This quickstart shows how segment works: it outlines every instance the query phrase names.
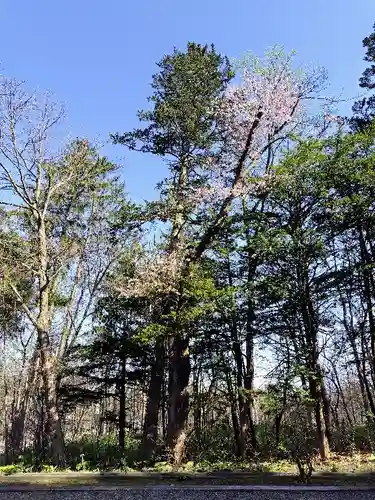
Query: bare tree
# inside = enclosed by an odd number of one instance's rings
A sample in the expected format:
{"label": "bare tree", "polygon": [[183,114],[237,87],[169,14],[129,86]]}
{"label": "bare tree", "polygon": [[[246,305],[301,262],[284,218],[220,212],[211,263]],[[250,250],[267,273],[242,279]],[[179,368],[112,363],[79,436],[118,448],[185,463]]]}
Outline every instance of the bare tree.
{"label": "bare tree", "polygon": [[[53,130],[63,116],[62,109],[47,97],[27,92],[23,84],[14,80],[2,79],[0,85],[0,186],[4,195],[0,203],[7,207],[10,221],[17,218],[20,238],[26,242],[16,267],[33,282],[33,299],[31,303],[25,299],[23,291],[17,285],[11,265],[4,265],[4,279],[21,306],[29,322],[36,331],[38,352],[47,414],[47,430],[52,454],[57,464],[63,464],[65,460],[63,435],[58,407],[59,368],[64,355],[85,324],[95,294],[113,260],[108,248],[99,251],[101,223],[103,219],[103,211],[113,200],[108,194],[109,185],[107,178],[115,169],[114,165],[99,156],[94,148],[85,140],[74,141],[58,153],[52,154],[51,146]],[[88,265],[88,253],[92,259]]]}

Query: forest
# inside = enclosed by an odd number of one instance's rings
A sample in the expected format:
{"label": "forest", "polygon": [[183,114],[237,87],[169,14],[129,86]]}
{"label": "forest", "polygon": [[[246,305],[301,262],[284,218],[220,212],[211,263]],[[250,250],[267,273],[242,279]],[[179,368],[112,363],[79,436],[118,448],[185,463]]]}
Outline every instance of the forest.
{"label": "forest", "polygon": [[358,98],[349,102],[350,113],[340,114],[341,98],[327,95],[328,76],[322,68],[296,67],[295,57],[277,46],[260,57],[247,53],[239,60],[230,59],[211,46],[192,42],[161,57],[152,76],[147,109],[138,112],[139,129],[107,132],[119,151],[133,151],[146,159],[144,177],[151,159],[162,172],[152,200],[137,204],[126,192],[126,177],[121,166],[104,157],[93,139],[81,137],[62,143],[59,128],[65,110],[47,93],[30,90],[28,83],[0,75],[0,464],[18,470],[122,470],[245,467],[255,463],[289,460],[301,467],[315,458],[325,462],[332,456],[375,452],[375,29],[363,42],[366,69],[359,77]]}

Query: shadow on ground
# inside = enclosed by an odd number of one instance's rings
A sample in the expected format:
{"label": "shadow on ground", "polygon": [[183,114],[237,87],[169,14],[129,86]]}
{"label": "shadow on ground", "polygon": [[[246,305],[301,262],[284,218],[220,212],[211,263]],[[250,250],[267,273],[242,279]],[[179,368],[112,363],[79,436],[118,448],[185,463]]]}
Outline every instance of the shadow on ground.
{"label": "shadow on ground", "polygon": [[[50,488],[54,487],[97,486],[103,487],[107,486],[138,487],[161,485],[201,486],[206,485],[210,486],[235,485],[293,485],[298,484],[297,478],[291,474],[264,472],[255,473],[239,472],[222,472],[198,473],[113,473],[104,472],[92,473],[47,473],[14,474],[7,476],[0,476],[0,485],[1,489],[18,486],[27,487],[43,487]],[[370,486],[375,487],[375,472],[328,473],[314,473],[310,484],[326,486]]]}

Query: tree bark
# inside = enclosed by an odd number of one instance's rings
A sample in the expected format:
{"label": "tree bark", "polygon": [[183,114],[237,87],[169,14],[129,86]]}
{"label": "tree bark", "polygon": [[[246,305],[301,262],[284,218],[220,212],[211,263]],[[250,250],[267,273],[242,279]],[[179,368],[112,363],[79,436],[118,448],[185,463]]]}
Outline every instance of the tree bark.
{"label": "tree bark", "polygon": [[170,382],[169,389],[170,393],[167,438],[169,448],[174,465],[179,466],[181,465],[185,456],[186,433],[185,429],[189,411],[189,398],[188,387],[191,369],[189,350],[189,340],[187,336],[178,335],[173,338],[171,342],[170,365]]}
{"label": "tree bark", "polygon": [[324,381],[323,375],[321,375],[321,393],[323,408],[323,412],[325,427],[325,432],[328,443],[330,448],[332,447],[332,441],[331,418],[331,412],[330,403],[326,388]]}
{"label": "tree bark", "polygon": [[241,438],[240,424],[238,416],[237,405],[237,396],[234,392],[230,376],[230,370],[225,370],[226,379],[229,401],[230,399],[231,418],[233,429],[234,437],[236,448],[235,453],[238,458],[242,458],[243,454],[243,442]]}
{"label": "tree bark", "polygon": [[50,446],[51,458],[57,466],[65,467],[65,449],[60,417],[58,410],[58,396],[57,392],[58,376],[58,370],[57,359],[52,353],[52,346],[50,340],[50,333],[52,318],[53,304],[50,297],[51,287],[51,283],[48,272],[48,248],[44,220],[39,218],[38,223],[39,263],[40,268],[39,277],[39,310],[36,322],[38,340],[40,352],[40,362],[42,375],[44,396],[47,413],[47,427]]}
{"label": "tree bark", "polygon": [[125,439],[126,417],[126,358],[124,357],[121,361],[121,369],[119,389],[119,433],[118,437],[119,447],[124,450],[125,446]]}
{"label": "tree bark", "polygon": [[148,391],[147,404],[143,433],[142,446],[143,453],[146,459],[150,459],[155,451],[157,440],[159,415],[162,399],[162,393],[164,378],[165,351],[164,344],[164,340],[157,340],[155,348],[155,355],[151,369],[150,379]]}
{"label": "tree bark", "polygon": [[306,356],[306,364],[309,371],[309,384],[310,394],[314,402],[314,409],[316,425],[318,443],[321,459],[325,460],[329,457],[330,451],[329,443],[327,435],[327,429],[325,424],[324,413],[322,402],[322,375],[319,363],[318,329],[316,315],[311,298],[307,268],[307,266],[300,263],[298,270],[298,277],[301,284],[302,291],[301,302],[301,314],[303,321],[307,349]]}
{"label": "tree bark", "polygon": [[[197,449],[200,450],[201,439],[202,419],[202,412],[201,401],[199,395],[200,370],[196,368],[194,372],[193,379],[193,389],[194,411],[194,418],[193,416],[195,438]],[[194,366],[196,367],[196,362]]]}
{"label": "tree bark", "polygon": [[41,365],[47,414],[47,429],[50,447],[51,458],[56,466],[61,467],[65,467],[65,450],[63,434],[61,425],[61,421],[58,409],[58,402],[56,368],[56,361],[45,347],[41,347]]}
{"label": "tree bark", "polygon": [[314,374],[309,380],[310,393],[312,398],[314,402],[314,411],[316,426],[317,438],[320,456],[323,461],[329,458],[330,452],[329,442],[327,436],[323,408],[320,388],[320,384],[317,379],[317,378]]}
{"label": "tree bark", "polygon": [[246,368],[244,380],[245,394],[245,410],[247,414],[249,431],[251,440],[252,452],[256,452],[257,448],[257,441],[255,424],[254,405],[254,376],[255,372],[254,363],[254,333],[253,324],[255,317],[251,299],[248,299],[247,310],[246,341]]}

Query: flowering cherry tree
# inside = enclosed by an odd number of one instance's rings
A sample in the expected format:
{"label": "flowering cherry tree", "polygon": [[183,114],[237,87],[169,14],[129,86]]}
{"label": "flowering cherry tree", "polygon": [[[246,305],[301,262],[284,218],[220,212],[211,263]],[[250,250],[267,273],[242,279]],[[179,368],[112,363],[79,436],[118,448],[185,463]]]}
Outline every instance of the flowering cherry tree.
{"label": "flowering cherry tree", "polygon": [[190,183],[183,187],[183,209],[191,215],[203,209],[215,208],[216,215],[201,236],[200,241],[191,248],[182,248],[183,242],[179,239],[179,248],[170,249],[158,256],[156,261],[149,262],[139,269],[139,276],[132,281],[132,290],[137,294],[137,282],[142,289],[147,288],[149,294],[159,293],[163,290],[171,290],[173,280],[179,280],[179,273],[187,263],[199,259],[203,252],[209,247],[229,212],[235,198],[262,195],[269,189],[273,181],[273,173],[268,171],[259,176],[254,176],[253,171],[269,147],[284,134],[288,126],[298,119],[298,114],[302,107],[302,99],[317,89],[319,78],[297,73],[293,70],[290,57],[277,53],[271,53],[262,61],[255,59],[250,67],[244,68],[240,84],[229,86],[223,95],[217,110],[216,119],[221,132],[221,142],[217,145],[218,152],[209,156],[200,166],[200,175],[204,182],[199,184]]}

